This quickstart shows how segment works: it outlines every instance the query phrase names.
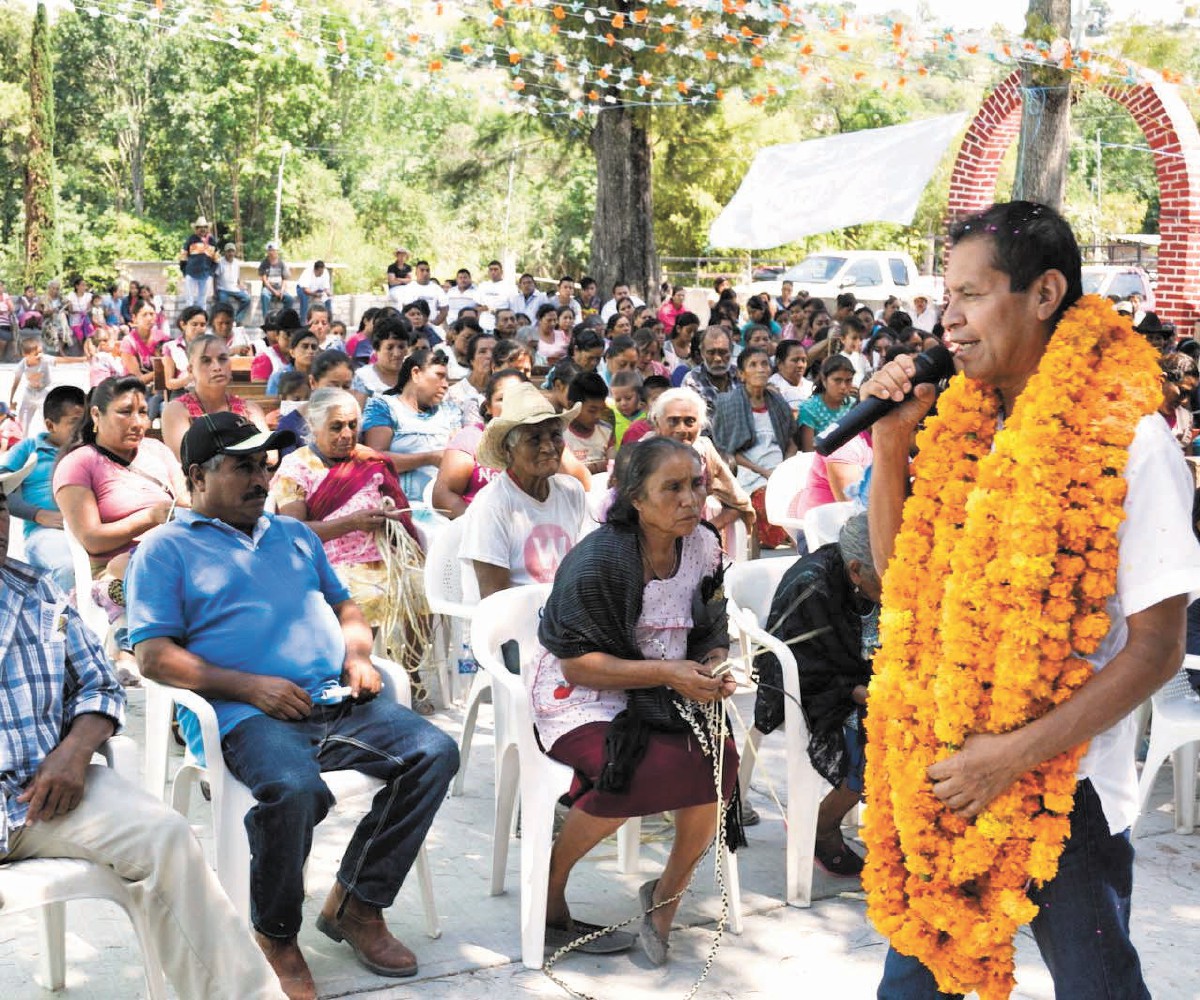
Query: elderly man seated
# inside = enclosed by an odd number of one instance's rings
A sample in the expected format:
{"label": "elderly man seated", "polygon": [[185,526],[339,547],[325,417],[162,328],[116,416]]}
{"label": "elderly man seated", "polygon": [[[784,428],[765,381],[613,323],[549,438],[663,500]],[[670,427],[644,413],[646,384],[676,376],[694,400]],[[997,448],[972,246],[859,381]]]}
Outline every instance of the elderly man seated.
{"label": "elderly man seated", "polygon": [[10,528],[6,497],[34,467],[32,462],[17,472],[0,474],[0,694],[0,864],[35,858],[78,858],[106,866],[131,883],[135,904],[145,910],[154,950],[178,995],[185,1000],[279,998],[279,985],[263,955],[242,935],[237,914],[221,889],[184,817],[103,767],[91,766],[93,754],[123,723],[126,698],[100,646],[48,574],[39,577],[29,566],[6,559]]}
{"label": "elderly man seated", "polygon": [[[332,568],[317,535],[300,521],[262,513],[268,491],[267,452],[293,440],[291,432],[266,433],[231,413],[220,413],[195,421],[182,440],[181,454],[193,505],[142,542],[127,575],[131,641],[146,677],[199,692],[213,702],[227,765],[257,800],[245,820],[251,848],[250,899],[254,933],[290,998],[315,998],[315,984],[296,940],[304,895],[303,869],[316,825],[335,801],[320,772],[356,768],[386,782],[354,834],[316,925],[327,936],[350,944],[362,964],[380,976],[412,976],[418,971],[415,955],[390,933],[383,919],[415,859],[459,762],[454,741],[414,713],[389,700],[374,700],[382,681],[370,661],[371,629]],[[183,724],[193,750],[199,749],[193,725]]]}

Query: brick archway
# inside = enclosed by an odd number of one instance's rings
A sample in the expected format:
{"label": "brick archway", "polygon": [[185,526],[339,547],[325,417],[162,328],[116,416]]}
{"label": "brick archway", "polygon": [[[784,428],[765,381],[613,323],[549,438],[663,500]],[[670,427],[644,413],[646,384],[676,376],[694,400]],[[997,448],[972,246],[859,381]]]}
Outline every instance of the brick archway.
{"label": "brick archway", "polygon": [[[1157,75],[1142,69],[1137,85],[1106,85],[1101,91],[1131,113],[1153,151],[1160,194],[1160,241],[1156,295],[1158,315],[1189,334],[1200,309],[1200,131],[1174,86],[1164,83]],[[947,210],[948,223],[993,204],[1001,161],[1020,129],[1021,89],[1018,70],[1001,82],[984,102],[965,135],[951,177]]]}

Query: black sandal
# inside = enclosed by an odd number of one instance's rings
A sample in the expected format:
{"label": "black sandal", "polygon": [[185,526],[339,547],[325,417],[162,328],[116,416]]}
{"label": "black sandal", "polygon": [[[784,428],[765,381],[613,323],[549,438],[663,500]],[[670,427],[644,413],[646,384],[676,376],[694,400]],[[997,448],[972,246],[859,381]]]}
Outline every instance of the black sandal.
{"label": "black sandal", "polygon": [[849,848],[841,838],[838,850],[831,852],[823,849],[819,842],[814,844],[814,858],[816,862],[826,873],[836,877],[854,878],[860,876],[864,867],[864,859]]}

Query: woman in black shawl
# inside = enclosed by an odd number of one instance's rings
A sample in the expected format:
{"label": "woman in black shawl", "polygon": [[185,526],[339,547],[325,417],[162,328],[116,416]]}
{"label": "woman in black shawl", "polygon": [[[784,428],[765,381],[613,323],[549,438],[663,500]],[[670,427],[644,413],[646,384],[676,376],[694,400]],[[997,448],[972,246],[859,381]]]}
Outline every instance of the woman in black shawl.
{"label": "woman in black shawl", "polygon": [[[845,816],[861,799],[864,737],[862,727],[873,652],[877,642],[881,582],[873,564],[865,514],[857,514],[845,523],[837,541],[803,557],[781,578],[766,622],[770,633],[790,643],[797,663],[803,712],[809,729],[808,753],[813,766],[833,787],[821,804],[818,814],[815,849],[816,861],[830,874],[849,877],[861,874],[863,860],[845,844],[839,829]],[[760,683],[755,704],[755,728],[766,735],[782,724],[784,713],[780,663],[773,653],[763,652],[755,658],[755,670]]]}
{"label": "woman in black shawl", "polygon": [[[540,626],[531,697],[539,737],[550,755],[576,770],[572,807],[552,851],[548,894],[547,933],[549,941],[572,940],[590,927],[572,919],[564,892],[573,865],[628,817],[674,810],[675,838],[663,875],[643,885],[640,896],[646,914],[638,937],[647,955],[656,966],[667,960],[667,938],[679,896],[715,835],[719,814],[715,783],[715,760],[701,716],[701,706],[730,696],[736,686],[728,672],[713,677],[713,669],[727,659],[728,640],[720,545],[715,531],[700,521],[704,493],[699,462],[693,449],[669,438],[653,438],[623,449],[618,460],[616,495],[606,523],[571,550],[560,565]],[[737,759],[732,740],[724,741],[723,801],[734,795]],[[610,951],[633,942],[610,940],[600,942]]]}

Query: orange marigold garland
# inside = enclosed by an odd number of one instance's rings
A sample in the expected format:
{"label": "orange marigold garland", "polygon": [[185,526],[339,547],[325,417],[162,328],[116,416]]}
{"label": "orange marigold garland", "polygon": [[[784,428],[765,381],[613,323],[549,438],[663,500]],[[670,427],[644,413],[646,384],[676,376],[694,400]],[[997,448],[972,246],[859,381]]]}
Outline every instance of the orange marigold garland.
{"label": "orange marigold garland", "polygon": [[880,638],[868,703],[866,866],[863,876],[870,919],[899,952],[920,958],[946,992],[978,992],[982,1000],[1008,997],[1014,988],[1014,933],[1037,913],[1026,889],[1053,878],[1068,830],[1078,765],[1086,746],[1077,747],[1028,773],[970,824],[956,817],[935,797],[925,769],[957,750],[971,733],[1011,731],[1044,714],[1083,684],[1093,672],[1087,660],[1108,630],[1106,600],[1116,589],[1117,529],[1124,517],[1125,467],[1136,424],[1160,405],[1161,387],[1155,352],[1105,300],[1089,295],[1073,306],[1058,324],[1041,362],[1000,431],[998,395],[959,374],[939,400],[937,413],[920,436],[915,482],[884,580]]}

